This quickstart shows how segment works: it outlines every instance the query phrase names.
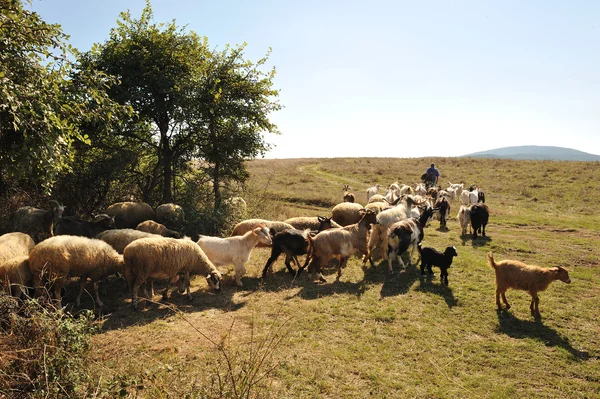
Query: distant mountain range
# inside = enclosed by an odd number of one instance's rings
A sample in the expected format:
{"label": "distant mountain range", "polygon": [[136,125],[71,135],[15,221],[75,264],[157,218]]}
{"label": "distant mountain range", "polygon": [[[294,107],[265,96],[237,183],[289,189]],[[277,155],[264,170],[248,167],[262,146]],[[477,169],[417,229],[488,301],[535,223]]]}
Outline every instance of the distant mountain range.
{"label": "distant mountain range", "polygon": [[549,146],[514,146],[495,149],[463,155],[462,157],[495,158],[522,160],[551,160],[574,161],[600,161],[600,155],[592,154],[568,148]]}

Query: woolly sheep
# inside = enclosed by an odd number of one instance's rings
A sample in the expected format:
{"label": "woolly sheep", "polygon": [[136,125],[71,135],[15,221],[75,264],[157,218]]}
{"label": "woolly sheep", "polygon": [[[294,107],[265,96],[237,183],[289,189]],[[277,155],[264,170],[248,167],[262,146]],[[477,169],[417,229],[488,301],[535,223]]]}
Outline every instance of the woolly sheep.
{"label": "woolly sheep", "polygon": [[[207,284],[219,292],[221,288],[221,274],[198,245],[190,240],[181,240],[164,237],[150,237],[140,239],[133,242],[125,248],[123,256],[125,262],[124,273],[132,294],[132,305],[137,311],[138,305],[138,293],[140,286],[150,279],[167,279],[171,281],[179,275],[189,281],[191,275],[201,275],[206,276]],[[189,284],[187,284],[187,297],[192,299]],[[163,293],[163,299],[168,297],[169,285]],[[147,298],[148,294],[144,288],[144,293]]]}
{"label": "woolly sheep", "polygon": [[166,203],[158,206],[155,211],[156,217],[156,221],[166,226],[180,228],[184,225],[185,221],[185,212],[181,206],[173,203]]}
{"label": "woolly sheep", "polygon": [[361,219],[357,223],[338,229],[332,229],[323,231],[319,233],[313,238],[308,235],[309,245],[309,253],[310,261],[308,265],[308,269],[312,279],[317,275],[322,282],[326,282],[321,273],[321,267],[328,264],[331,259],[337,258],[338,262],[337,281],[341,276],[341,270],[346,264],[349,258],[356,252],[362,253],[364,259],[369,259],[373,267],[373,263],[368,250],[367,239],[369,227],[373,224],[379,223],[375,214],[372,210],[360,209]]}
{"label": "woolly sheep", "polygon": [[363,206],[355,202],[354,203],[344,202],[336,205],[332,210],[332,219],[337,223],[342,226],[346,226],[357,223],[361,219],[361,215],[360,210],[364,208]]}
{"label": "woolly sheep", "polygon": [[236,283],[239,287],[243,286],[241,278],[246,272],[245,264],[248,260],[252,249],[259,243],[269,246],[273,243],[268,228],[263,225],[259,225],[252,230],[247,232],[242,236],[229,237],[225,238],[206,236],[200,236],[197,243],[211,261],[217,266],[233,264],[234,266]]}
{"label": "woolly sheep", "polygon": [[156,216],[155,212],[149,204],[142,202],[120,202],[111,205],[107,208],[105,213],[115,218],[115,223],[117,228],[135,228],[140,223],[147,220],[155,220]]}
{"label": "woolly sheep", "polygon": [[1,263],[15,257],[22,256],[27,256],[35,245],[33,239],[27,234],[19,232],[12,233],[8,233],[0,236],[0,263]]}
{"label": "woolly sheep", "polygon": [[0,262],[0,285],[4,286],[8,295],[12,295],[17,298],[20,298],[27,294],[27,287],[32,286],[32,277],[29,266],[28,256],[17,256],[3,262]]}
{"label": "woolly sheep", "polygon": [[169,229],[164,225],[160,223],[151,220],[147,220],[142,222],[136,226],[136,230],[159,235],[166,237],[178,238],[182,238],[182,234],[174,230]]}
{"label": "woolly sheep", "polygon": [[61,290],[70,277],[80,277],[80,288],[76,300],[76,305],[80,306],[80,299],[89,277],[94,286],[96,304],[103,306],[98,295],[98,286],[101,279],[121,271],[123,267],[123,257],[107,243],[100,240],[77,236],[63,236],[52,237],[36,245],[29,254],[29,262],[37,297],[42,293],[42,281],[53,281],[54,297],[60,305]]}
{"label": "woolly sheep", "polygon": [[365,209],[370,209],[374,211],[377,214],[386,209],[388,209],[389,205],[387,202],[371,202],[373,203],[368,203],[365,207]]}
{"label": "woolly sheep", "polygon": [[330,218],[322,216],[318,216],[316,217],[296,217],[285,220],[284,223],[292,225],[294,229],[303,230],[308,229],[312,231],[316,231],[323,230],[329,228],[338,228],[342,226],[337,223]]}
{"label": "woolly sheep", "polygon": [[354,203],[355,201],[355,197],[354,193],[350,192],[350,186],[346,184],[343,188],[344,193],[343,197],[343,201],[345,202]]}
{"label": "woolly sheep", "polygon": [[46,210],[40,209],[29,206],[22,207],[18,209],[13,217],[13,227],[14,231],[29,234],[36,243],[41,241],[46,238],[53,236],[53,228],[56,222],[61,218],[65,208],[55,200],[48,201],[52,205],[52,209]]}
{"label": "woolly sheep", "polygon": [[[262,219],[248,219],[238,223],[234,228],[230,236],[241,236],[259,226],[262,225],[268,228],[272,236],[281,231],[295,228],[291,224],[283,222],[277,221],[273,221]],[[265,247],[270,246],[260,242],[256,247]]]}
{"label": "woolly sheep", "polygon": [[544,291],[553,281],[559,280],[570,285],[571,281],[567,269],[560,266],[551,268],[544,268],[532,265],[528,265],[522,262],[515,260],[505,260],[498,262],[494,261],[493,255],[490,251],[487,256],[489,265],[494,269],[495,273],[496,297],[496,302],[498,309],[502,309],[500,301],[500,295],[507,309],[511,307],[506,298],[505,293],[510,288],[526,291],[531,295],[530,312],[536,317],[540,317],[538,292]]}
{"label": "woolly sheep", "polygon": [[368,203],[381,202],[388,204],[386,197],[380,194],[374,194],[369,198]]}
{"label": "woolly sheep", "polygon": [[114,248],[119,254],[123,254],[125,247],[134,241],[142,238],[155,237],[160,237],[160,235],[155,234],[141,231],[133,229],[117,229],[113,230],[108,230],[101,233],[96,236],[96,238],[106,242]]}

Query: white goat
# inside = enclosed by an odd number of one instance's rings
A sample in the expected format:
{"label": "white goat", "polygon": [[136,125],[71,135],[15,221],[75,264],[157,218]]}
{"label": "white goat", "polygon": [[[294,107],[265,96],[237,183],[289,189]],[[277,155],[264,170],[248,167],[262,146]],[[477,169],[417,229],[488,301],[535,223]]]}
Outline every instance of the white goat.
{"label": "white goat", "polygon": [[469,191],[465,190],[462,190],[460,196],[461,204],[466,206],[470,205],[469,195]]}
{"label": "white goat", "polygon": [[463,190],[464,188],[464,183],[458,184],[454,184],[450,182],[448,182],[450,188],[452,188],[456,191],[458,192]]}
{"label": "white goat", "polygon": [[249,259],[251,251],[259,242],[268,246],[273,243],[268,228],[263,225],[254,228],[253,230],[247,232],[242,236],[237,236],[224,238],[207,236],[201,236],[197,242],[212,263],[216,266],[234,264],[236,284],[240,287],[243,286],[241,278],[246,272],[245,264]]}
{"label": "white goat", "polygon": [[461,206],[457,215],[457,218],[461,227],[461,233],[463,236],[466,235],[466,230],[468,229],[466,228],[470,226],[470,209],[468,206],[462,205],[464,206]]}
{"label": "white goat", "polygon": [[366,190],[367,196],[367,203],[373,195],[377,194],[380,187],[380,184],[376,184],[375,186],[370,187]]}

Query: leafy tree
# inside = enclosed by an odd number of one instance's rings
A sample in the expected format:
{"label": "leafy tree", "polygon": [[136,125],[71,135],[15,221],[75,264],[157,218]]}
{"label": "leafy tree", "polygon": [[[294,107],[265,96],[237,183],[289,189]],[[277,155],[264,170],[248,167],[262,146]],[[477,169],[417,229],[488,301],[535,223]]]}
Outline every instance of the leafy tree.
{"label": "leafy tree", "polygon": [[21,0],[0,0],[0,196],[6,191],[5,182],[7,178],[20,179],[32,184],[41,184],[48,193],[58,174],[68,169],[72,156],[72,146],[75,141],[87,142],[87,138],[80,130],[81,124],[103,119],[106,127],[127,109],[115,106],[102,88],[111,81],[106,75],[90,70],[80,70],[76,79],[71,78],[76,69],[69,56],[77,54],[75,50],[65,43],[67,37],[58,25],[45,23],[38,14],[25,10]]}
{"label": "leafy tree", "polygon": [[267,114],[280,106],[269,99],[278,93],[271,88],[274,71],[264,74],[259,71],[266,59],[260,60],[256,65],[242,59],[243,46],[232,50],[228,47],[222,52],[209,52],[207,39],[177,27],[175,22],[157,24],[152,22],[152,9],[148,2],[139,20],[132,18],[129,12],[123,12],[106,42],[96,46],[82,58],[87,65],[118,78],[119,84],[112,85],[108,91],[110,96],[121,104],[131,105],[142,121],[148,122],[149,132],[119,132],[124,138],[145,144],[154,150],[156,166],[147,168],[153,174],[152,181],[162,178],[162,202],[172,202],[176,176],[186,167],[186,163],[194,158],[201,158],[216,185],[214,191],[216,205],[220,202],[220,188],[226,179],[245,180],[243,160],[264,153],[268,148],[261,135],[262,130],[276,132],[276,127],[268,121]]}
{"label": "leafy tree", "polygon": [[265,154],[271,146],[263,140],[262,132],[278,133],[276,126],[268,120],[268,116],[271,112],[281,109],[281,105],[273,99],[279,94],[273,87],[273,79],[275,75],[275,69],[265,72],[261,70],[268,58],[269,54],[255,63],[243,59],[245,44],[232,48],[228,45],[222,52],[214,53],[209,65],[204,71],[198,91],[194,92],[195,96],[192,104],[198,107],[196,114],[199,118],[189,118],[199,141],[198,156],[208,162],[204,166],[205,172],[212,177],[212,184],[216,208],[220,207],[222,186],[230,180],[244,182],[248,176],[244,166],[244,160]]}

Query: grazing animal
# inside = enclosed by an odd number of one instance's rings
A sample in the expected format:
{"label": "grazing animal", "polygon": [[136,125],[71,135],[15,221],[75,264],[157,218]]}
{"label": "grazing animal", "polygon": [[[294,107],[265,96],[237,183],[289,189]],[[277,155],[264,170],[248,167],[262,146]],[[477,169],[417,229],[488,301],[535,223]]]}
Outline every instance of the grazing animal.
{"label": "grazing animal", "polygon": [[156,217],[156,221],[162,224],[171,228],[181,228],[185,223],[185,212],[181,206],[173,203],[166,203],[158,206],[155,211]]}
{"label": "grazing animal", "polygon": [[380,184],[376,184],[375,186],[370,187],[366,190],[367,198],[367,203],[370,201],[371,197],[372,197],[377,194],[380,187]]}
{"label": "grazing animal", "polygon": [[362,217],[361,210],[365,208],[358,203],[354,203],[342,202],[333,207],[332,212],[332,219],[337,223],[342,226],[346,226],[357,223]]}
{"label": "grazing animal", "polygon": [[53,206],[48,210],[40,209],[29,206],[22,207],[18,209],[13,217],[13,228],[15,232],[21,232],[30,235],[33,240],[37,243],[49,237],[53,236],[54,225],[61,218],[65,208],[55,200],[48,201]]}
{"label": "grazing animal", "polygon": [[32,287],[32,277],[29,266],[28,256],[17,256],[3,262],[0,262],[0,285],[4,286],[8,295],[12,295],[16,298],[23,298],[27,293],[27,287]]}
{"label": "grazing animal", "polygon": [[343,188],[344,193],[343,197],[343,201],[346,202],[354,203],[355,201],[355,197],[354,193],[350,192],[350,186],[346,184]]}
{"label": "grazing animal", "polygon": [[80,236],[92,238],[104,231],[117,228],[116,227],[114,218],[106,214],[100,214],[95,217],[93,221],[88,221],[70,216],[61,217],[56,224],[54,230],[54,235],[65,235]]}
{"label": "grazing animal", "polygon": [[15,232],[9,233],[0,236],[0,263],[15,257],[22,256],[28,256],[31,250],[35,245],[33,239],[27,234],[19,232]]}
{"label": "grazing animal", "polygon": [[210,261],[217,266],[233,264],[235,272],[235,278],[237,286],[242,287],[241,277],[246,273],[245,265],[249,258],[252,250],[259,242],[267,246],[273,245],[269,230],[265,225],[259,225],[252,230],[247,232],[242,236],[229,237],[225,238],[206,236],[200,236],[197,243],[204,252]]}
{"label": "grazing animal", "polygon": [[[238,236],[242,236],[248,232],[259,226],[266,226],[272,236],[281,231],[295,228],[291,224],[283,222],[277,221],[273,221],[262,219],[248,219],[238,223],[234,227],[230,237]],[[260,242],[257,245],[257,247],[266,247],[271,246]]]}
{"label": "grazing animal", "polygon": [[429,275],[433,275],[432,266],[436,266],[440,267],[441,273],[441,280],[444,285],[448,285],[448,269],[451,265],[454,257],[458,256],[455,246],[448,246],[443,253],[434,248],[428,247],[422,248],[419,242],[418,247],[419,254],[421,258],[421,263],[420,270],[423,277],[425,274],[425,268],[427,268]]}
{"label": "grazing animal", "polygon": [[485,204],[475,204],[470,206],[470,222],[473,229],[473,238],[477,238],[478,233],[482,236],[486,237],[485,229],[489,219],[489,207]]}
{"label": "grazing animal", "polygon": [[136,230],[159,235],[166,237],[177,238],[183,238],[183,235],[177,231],[169,229],[164,225],[160,223],[150,220],[142,222],[136,226]]}
{"label": "grazing animal", "polygon": [[86,237],[61,235],[52,237],[36,245],[29,254],[29,264],[33,279],[33,284],[36,289],[36,296],[40,296],[42,292],[42,284],[44,280],[52,282],[55,300],[60,304],[61,298],[61,291],[70,277],[80,277],[80,289],[76,299],[76,305],[79,306],[81,296],[88,278],[93,282],[96,302],[99,306],[103,306],[98,295],[98,286],[101,280],[108,276],[122,271],[123,265],[123,257],[106,242],[96,239],[91,239]]}
{"label": "grazing animal", "polygon": [[294,229],[300,230],[302,231],[308,229],[316,232],[330,228],[337,227],[335,228],[343,227],[334,221],[333,221],[331,217],[317,216],[315,217],[296,217],[285,220],[284,223],[292,225]]}
{"label": "grazing animal", "polygon": [[402,268],[406,268],[401,256],[412,244],[412,250],[409,257],[409,267],[411,264],[411,260],[419,242],[421,242],[424,236],[424,229],[437,208],[427,207],[420,216],[419,218],[412,218],[400,221],[393,224],[389,227],[389,233],[387,255],[389,272],[393,274],[392,261],[392,255],[395,254]]}
{"label": "grazing animal", "polygon": [[[188,298],[192,299],[189,282],[190,277],[194,275],[201,275],[206,276],[206,280],[209,286],[217,291],[221,291],[221,274],[198,245],[190,240],[159,237],[144,238],[134,241],[125,248],[123,255],[125,264],[124,271],[125,277],[132,292],[132,305],[137,311],[138,305],[138,290],[147,280],[168,279],[170,283],[175,282],[177,277],[184,279]],[[164,300],[168,297],[169,283],[163,293]],[[149,296],[144,285],[144,295],[147,299]]]}
{"label": "grazing animal", "polygon": [[121,202],[110,205],[107,209],[105,213],[115,218],[116,227],[120,229],[125,228],[134,228],[143,221],[156,219],[156,213],[149,204],[142,202]]}
{"label": "grazing animal", "polygon": [[327,265],[330,260],[334,258],[338,258],[338,266],[337,281],[341,276],[341,270],[346,264],[348,260],[354,253],[358,251],[362,253],[365,259],[369,258],[372,266],[374,265],[369,253],[367,240],[368,232],[370,225],[378,223],[376,214],[372,210],[362,209],[360,221],[354,224],[337,229],[331,229],[320,232],[313,238],[309,236],[308,237],[310,247],[309,252],[310,261],[308,265],[308,270],[311,274],[312,279],[317,275],[322,282],[326,282],[321,273],[321,265]]}
{"label": "grazing animal", "polygon": [[451,210],[451,208],[450,204],[446,198],[442,198],[435,203],[435,208],[439,208],[440,228],[446,228],[446,222],[449,214]]}
{"label": "grazing animal", "polygon": [[538,292],[544,291],[553,281],[559,280],[570,285],[571,281],[567,269],[560,266],[549,268],[544,268],[532,265],[528,265],[522,262],[515,260],[504,260],[496,263],[491,252],[487,256],[489,265],[494,269],[495,273],[496,297],[496,302],[498,309],[502,309],[500,301],[500,295],[507,309],[511,307],[506,298],[505,292],[510,288],[526,291],[531,295],[530,312],[536,317],[540,317]]}
{"label": "grazing animal", "polygon": [[457,218],[461,227],[461,235],[464,236],[467,234],[467,228],[470,227],[470,209],[468,206],[462,205],[461,206],[457,215]]}

